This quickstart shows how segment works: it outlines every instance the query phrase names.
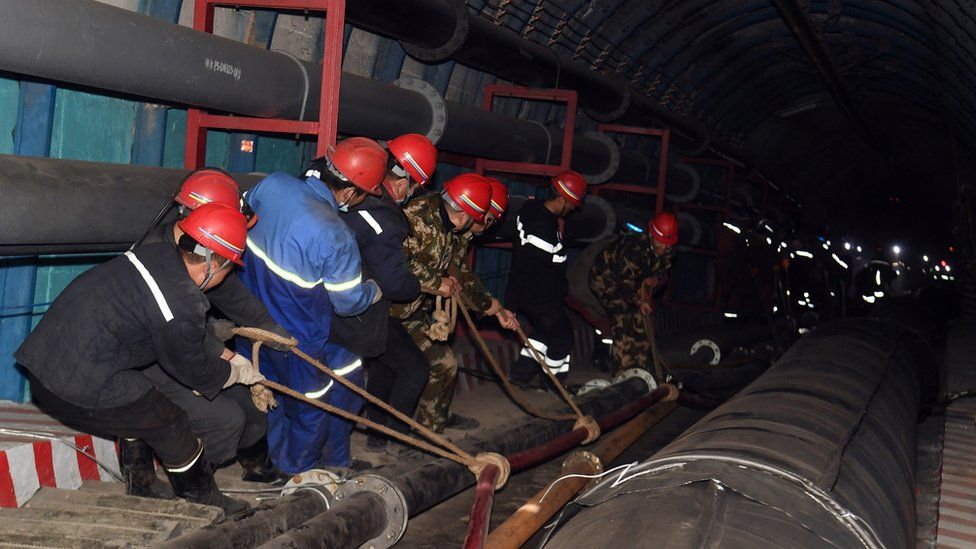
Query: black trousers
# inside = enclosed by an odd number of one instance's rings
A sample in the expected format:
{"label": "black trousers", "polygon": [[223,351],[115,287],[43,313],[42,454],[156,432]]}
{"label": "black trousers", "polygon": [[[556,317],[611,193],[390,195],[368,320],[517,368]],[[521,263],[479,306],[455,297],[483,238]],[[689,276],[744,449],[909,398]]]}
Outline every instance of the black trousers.
{"label": "black trousers", "polygon": [[173,468],[184,466],[195,458],[200,447],[200,442],[193,433],[186,412],[155,389],[151,389],[132,403],[112,408],[98,409],[83,408],[64,400],[44,387],[37,379],[30,376],[32,396],[39,408],[71,428],[105,438],[113,439],[117,437],[141,439],[148,444],[166,467]]}
{"label": "black trousers", "polygon": [[[427,383],[430,372],[430,363],[399,320],[389,317],[387,346],[385,352],[377,357],[366,359],[367,373],[366,390],[407,416],[413,416],[419,398]],[[404,433],[409,431],[409,426],[371,404],[367,409],[367,418]]]}
{"label": "black trousers", "polygon": [[236,458],[238,448],[246,448],[254,444],[267,434],[268,426],[267,416],[255,407],[248,387],[236,384],[224,389],[212,400],[194,394],[192,390],[181,384],[168,374],[158,365],[154,365],[142,371],[161,393],[187,413],[192,433],[203,440],[208,459],[213,465],[219,465]]}
{"label": "black trousers", "polygon": [[[574,339],[572,327],[564,304],[562,300],[529,304],[516,304],[516,311],[528,318],[532,330],[528,334],[529,338],[543,343],[547,349],[543,357],[552,361],[559,361],[570,355]],[[530,358],[520,354],[518,361],[513,364],[510,376],[513,380],[521,382],[530,382],[537,374],[541,374],[540,366],[532,354]],[[560,377],[566,376],[560,373]]]}

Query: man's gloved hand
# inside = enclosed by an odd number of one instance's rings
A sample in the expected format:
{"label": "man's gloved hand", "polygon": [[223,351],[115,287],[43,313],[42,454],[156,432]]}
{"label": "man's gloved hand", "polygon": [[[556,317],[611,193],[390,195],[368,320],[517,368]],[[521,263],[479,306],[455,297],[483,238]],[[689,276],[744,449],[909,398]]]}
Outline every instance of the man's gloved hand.
{"label": "man's gloved hand", "polygon": [[[265,329],[287,339],[294,339],[288,331],[276,323],[273,324],[263,329]],[[275,351],[287,352],[290,350],[290,346],[275,342],[268,342],[264,344]]]}
{"label": "man's gloved hand", "polygon": [[232,331],[236,328],[236,324],[229,320],[225,319],[211,319],[208,323],[211,330],[217,338],[222,342],[227,342],[236,336]]}
{"label": "man's gloved hand", "polygon": [[224,389],[236,383],[247,385],[252,385],[266,379],[260,372],[259,369],[252,364],[250,360],[240,355],[235,353],[229,360],[231,367],[230,376],[223,386]]}
{"label": "man's gloved hand", "polygon": [[263,385],[257,383],[250,386],[250,390],[253,402],[256,408],[265,413],[270,409],[275,408],[278,404],[271,389]]}

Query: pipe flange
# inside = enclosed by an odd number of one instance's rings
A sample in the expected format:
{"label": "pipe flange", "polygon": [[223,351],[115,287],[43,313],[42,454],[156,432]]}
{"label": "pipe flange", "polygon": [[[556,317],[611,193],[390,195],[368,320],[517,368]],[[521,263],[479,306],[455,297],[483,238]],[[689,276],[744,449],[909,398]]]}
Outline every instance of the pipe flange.
{"label": "pipe flange", "polygon": [[632,100],[632,95],[629,87],[623,85],[623,91],[620,104],[614,110],[607,112],[600,112],[584,107],[584,111],[589,117],[598,122],[612,122],[617,120],[623,116],[631,106]]}
{"label": "pipe flange", "polygon": [[411,77],[395,80],[392,84],[397,87],[415,92],[421,95],[429,103],[431,110],[431,123],[425,134],[425,135],[435,146],[444,135],[448,119],[448,113],[446,103],[444,99],[432,85],[422,80]]}
{"label": "pipe flange", "polygon": [[609,181],[618,170],[620,165],[621,158],[619,146],[612,138],[605,134],[600,132],[586,132],[585,137],[598,141],[605,145],[608,150],[610,158],[608,163],[604,170],[597,174],[583,174],[589,184],[594,185],[600,184]]}
{"label": "pipe flange", "polygon": [[658,385],[651,372],[642,368],[632,368],[624,371],[614,378],[613,384],[618,384],[635,377],[645,381],[648,387],[648,393],[652,392],[656,389]]}
{"label": "pipe flange", "polygon": [[593,392],[604,389],[611,386],[613,384],[608,380],[599,378],[595,378],[583,384],[577,392],[577,396],[581,396]]}
{"label": "pipe flange", "polygon": [[396,544],[405,532],[407,525],[407,506],[404,496],[398,487],[388,479],[374,474],[360,474],[343,483],[335,497],[337,501],[342,501],[358,493],[365,492],[371,492],[379,496],[383,502],[387,519],[387,523],[379,536],[365,542],[361,547],[376,549],[386,549]]}
{"label": "pipe flange", "polygon": [[313,491],[325,500],[327,509],[331,507],[335,499],[335,495],[340,487],[341,479],[335,474],[329,471],[321,469],[312,469],[295,475],[283,486],[280,495],[283,496],[290,495],[304,491]]}
{"label": "pipe flange", "polygon": [[713,355],[708,364],[711,365],[717,365],[721,360],[721,350],[717,343],[709,339],[700,339],[693,344],[690,349],[689,356],[694,356],[697,352],[703,348],[706,348],[712,351]]}
{"label": "pipe flange", "polygon": [[673,203],[681,204],[690,202],[699,194],[701,185],[700,173],[694,167],[682,162],[675,162],[670,166],[674,169],[682,171],[690,175],[691,186],[688,192],[681,195],[676,195],[670,192],[672,186],[667,186],[666,194],[666,198]]}
{"label": "pipe flange", "polygon": [[469,15],[466,2],[462,0],[457,0],[453,5],[455,16],[455,24],[452,36],[442,45],[432,48],[427,48],[403,41],[399,42],[405,52],[417,60],[427,63],[436,63],[446,60],[459,50],[466,40],[470,29]]}

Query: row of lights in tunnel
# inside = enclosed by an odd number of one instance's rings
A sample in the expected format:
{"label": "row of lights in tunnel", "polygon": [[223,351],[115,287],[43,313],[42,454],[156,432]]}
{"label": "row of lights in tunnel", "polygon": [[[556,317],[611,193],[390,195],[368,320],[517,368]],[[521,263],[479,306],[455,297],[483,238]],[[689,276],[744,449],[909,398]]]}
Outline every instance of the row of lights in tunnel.
{"label": "row of lights in tunnel", "polygon": [[[954,281],[954,276],[949,274],[952,266],[944,259],[935,263],[929,271],[935,280]],[[809,251],[798,249],[790,251],[788,244],[784,241],[780,241],[776,247],[776,252],[780,253],[787,249],[790,259],[798,257],[813,259],[815,255]],[[880,271],[876,271],[876,284],[879,289],[870,294],[861,296],[866,303],[873,304],[876,300],[885,297]],[[823,237],[818,237],[824,250],[829,253],[834,262],[847,271],[851,267],[831,250],[833,242]],[[845,252],[857,253],[858,259],[863,252],[863,246],[846,240],[842,245]],[[808,292],[803,292],[803,298],[797,300],[797,304],[812,309],[816,309]],[[896,276],[902,274],[898,266],[905,266],[908,270],[912,269],[898,259],[889,264],[895,271]],[[903,251],[902,246],[896,243],[891,245],[891,251],[895,257],[900,258]],[[742,229],[729,222],[723,222],[723,226],[736,234],[742,234]],[[922,254],[923,273],[930,262],[929,254]],[[724,316],[731,319],[739,317],[738,313],[725,311]],[[762,221],[761,226],[771,234],[775,234],[772,228],[766,223]],[[770,235],[764,238],[767,245],[774,246],[774,241]],[[778,311],[778,307],[774,305],[772,311],[775,315]],[[836,297],[835,291],[829,291],[831,297]],[[787,288],[786,295],[790,298],[791,292]],[[746,236],[746,244],[749,245],[750,239]],[[949,250],[954,251],[950,245]]]}

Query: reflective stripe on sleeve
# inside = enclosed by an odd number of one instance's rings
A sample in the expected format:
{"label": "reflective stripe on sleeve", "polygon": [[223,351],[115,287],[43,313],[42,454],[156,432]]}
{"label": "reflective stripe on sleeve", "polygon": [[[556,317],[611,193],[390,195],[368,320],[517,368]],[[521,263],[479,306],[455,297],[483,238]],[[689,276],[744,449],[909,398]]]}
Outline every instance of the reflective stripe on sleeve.
{"label": "reflective stripe on sleeve", "polygon": [[306,281],[296,274],[288,271],[275,264],[260,247],[258,247],[248,236],[247,243],[248,249],[264,262],[267,267],[277,276],[285,280],[303,288],[309,289],[313,288],[320,283],[322,283],[322,279],[312,282]]}
{"label": "reflective stripe on sleeve", "polygon": [[356,287],[361,284],[362,280],[361,274],[359,274],[353,279],[348,281],[336,283],[328,283],[323,281],[323,285],[328,291],[337,292],[347,291]]}
{"label": "reflective stripe on sleeve", "polygon": [[534,235],[526,234],[520,218],[517,218],[517,227],[520,240],[523,245],[529,244],[549,254],[555,254],[564,248],[561,243],[551,244],[543,239]]}
{"label": "reflective stripe on sleeve", "polygon": [[364,210],[359,210],[358,212],[361,217],[366,221],[375,232],[378,235],[382,233],[383,229],[381,226],[370,213]]}
{"label": "reflective stripe on sleeve", "polygon": [[132,251],[128,251],[123,255],[132,263],[144,280],[155,300],[166,322],[171,321],[174,317],[169,306],[156,281],[142,263]]}

